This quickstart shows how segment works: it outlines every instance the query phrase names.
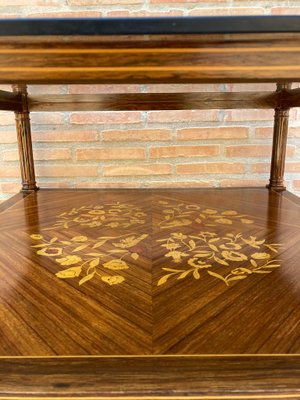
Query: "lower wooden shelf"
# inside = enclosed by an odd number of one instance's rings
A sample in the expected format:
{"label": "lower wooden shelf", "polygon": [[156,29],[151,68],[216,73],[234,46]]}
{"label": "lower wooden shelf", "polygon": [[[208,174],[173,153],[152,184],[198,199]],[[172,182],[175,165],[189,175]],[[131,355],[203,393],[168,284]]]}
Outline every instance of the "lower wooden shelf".
{"label": "lower wooden shelf", "polygon": [[190,190],[44,190],[26,195],[20,194],[1,206],[0,225],[0,399],[13,398],[172,398],[217,399],[300,398],[300,272],[299,268],[300,232],[300,199],[287,192],[279,194],[265,189],[224,189]]}

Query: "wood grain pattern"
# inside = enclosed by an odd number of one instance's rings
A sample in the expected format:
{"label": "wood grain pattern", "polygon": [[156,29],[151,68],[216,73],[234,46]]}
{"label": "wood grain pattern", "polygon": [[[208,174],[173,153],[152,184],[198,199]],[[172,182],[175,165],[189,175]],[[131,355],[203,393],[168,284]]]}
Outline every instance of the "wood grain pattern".
{"label": "wood grain pattern", "polygon": [[[44,190],[33,192],[5,209],[0,215],[1,230],[0,235],[0,398],[62,398],[165,398],[223,399],[296,398],[300,396],[299,273],[298,269],[300,200],[288,192],[280,193],[258,189],[188,190]],[[210,249],[223,263],[212,259],[204,245],[193,254],[193,244],[188,238],[215,233]],[[198,257],[196,268],[200,276],[188,274],[178,279],[176,274],[159,284],[167,269],[188,270]],[[225,282],[207,271],[224,276],[233,272],[245,278]],[[251,267],[250,259],[261,266],[267,263],[279,264],[265,273],[266,268]],[[204,268],[203,263],[212,265]]]}
{"label": "wood grain pattern", "polygon": [[287,34],[275,33],[273,34],[239,35],[235,34],[226,36],[222,35],[190,35],[182,36],[174,35],[154,36],[146,39],[140,36],[125,37],[67,38],[50,38],[12,37],[0,38],[0,61],[1,83],[15,82],[22,83],[133,83],[155,83],[230,82],[239,81],[248,82],[259,81],[272,82],[283,81],[287,82],[300,80],[300,49],[298,45],[299,33]]}
{"label": "wood grain pattern", "polygon": [[275,356],[270,357],[262,356],[236,357],[232,356],[188,357],[175,357],[166,357],[114,358],[86,358],[0,359],[0,399],[14,398],[60,399],[81,398],[97,400],[106,398],[131,399],[185,399],[186,397],[194,399],[275,399],[300,398],[300,356],[281,357]]}
{"label": "wood grain pattern", "polygon": [[29,97],[29,107],[30,111],[40,111],[44,112],[49,111],[107,111],[122,110],[126,111],[135,110],[172,110],[195,109],[224,109],[275,108],[278,104],[277,97],[277,93],[269,92],[239,92],[229,93],[215,92],[205,93],[147,93],[125,94],[74,95],[44,95]]}

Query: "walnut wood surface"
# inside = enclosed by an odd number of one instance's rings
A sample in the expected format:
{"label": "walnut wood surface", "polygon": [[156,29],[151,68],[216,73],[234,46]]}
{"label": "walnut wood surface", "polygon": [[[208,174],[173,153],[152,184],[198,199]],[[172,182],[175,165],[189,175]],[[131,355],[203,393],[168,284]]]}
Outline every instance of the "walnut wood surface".
{"label": "walnut wood surface", "polygon": [[[138,398],[182,398],[187,395],[196,399],[221,398],[287,398],[300,396],[300,319],[298,258],[300,234],[300,200],[289,193],[280,194],[262,189],[209,190],[44,190],[30,194],[20,200],[20,194],[0,215],[1,230],[0,235],[0,398],[101,398],[105,397]],[[210,250],[199,238],[200,234],[208,235]],[[193,241],[201,247],[193,254]],[[191,267],[196,273],[181,275]],[[212,252],[219,257],[210,262]],[[169,270],[182,270],[177,276]],[[89,271],[84,270],[83,263],[88,263]],[[217,276],[227,277],[227,284]],[[267,261],[271,268],[261,267]]]}
{"label": "walnut wood surface", "polygon": [[94,83],[143,83],[240,82],[257,82],[300,81],[300,60],[299,33],[261,33],[263,34],[201,35],[170,35],[147,37],[140,36],[124,37],[95,37],[88,38],[66,37],[10,37],[0,38],[0,83]]}
{"label": "walnut wood surface", "polygon": [[121,110],[171,110],[194,109],[232,109],[269,108],[275,108],[279,103],[277,94],[272,92],[239,92],[231,93],[213,92],[209,93],[206,92],[202,93],[147,93],[125,94],[74,95],[42,95],[29,97],[29,105],[30,111],[73,111],[78,110],[87,111],[108,110],[106,111]]}

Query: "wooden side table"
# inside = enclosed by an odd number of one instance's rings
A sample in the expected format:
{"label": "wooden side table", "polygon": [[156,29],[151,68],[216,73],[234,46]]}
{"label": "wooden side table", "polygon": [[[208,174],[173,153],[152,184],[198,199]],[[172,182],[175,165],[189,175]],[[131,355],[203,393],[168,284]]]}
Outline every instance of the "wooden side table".
{"label": "wooden side table", "polygon": [[[15,112],[22,177],[22,192],[0,206],[0,399],[160,399],[275,399],[300,398],[300,329],[299,284],[300,200],[286,191],[283,183],[289,109],[300,105],[300,89],[291,89],[291,83],[300,81],[300,17],[242,17],[13,20],[0,20],[0,83],[12,84],[12,92],[0,91],[0,109]],[[69,111],[223,109],[275,109],[274,130],[270,180],[267,189],[181,190],[39,190],[36,185],[29,112]],[[208,83],[212,82],[276,82],[277,90],[273,92],[118,94],[28,96],[26,84],[119,83]]]}

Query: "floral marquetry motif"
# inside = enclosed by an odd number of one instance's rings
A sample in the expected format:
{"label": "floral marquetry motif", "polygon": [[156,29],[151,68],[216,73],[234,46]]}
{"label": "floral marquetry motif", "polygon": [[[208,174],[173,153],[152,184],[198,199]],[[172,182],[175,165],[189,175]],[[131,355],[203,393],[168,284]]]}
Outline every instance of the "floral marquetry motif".
{"label": "floral marquetry motif", "polygon": [[128,228],[132,226],[140,225],[144,225],[146,215],[141,208],[131,204],[123,204],[119,202],[101,205],[84,205],[78,208],[74,208],[59,215],[59,219],[50,227],[43,229],[46,230],[50,230],[58,228],[69,229],[67,228],[79,226],[89,228],[109,227],[112,228]]}
{"label": "floral marquetry motif", "polygon": [[[254,219],[233,209],[222,210],[197,204],[160,200],[156,203],[159,208],[157,223],[146,233],[146,219],[150,217],[144,208],[119,202],[95,205],[86,205],[63,212],[52,226],[44,228],[40,231],[53,231],[53,235],[49,238],[39,233],[32,234],[31,239],[39,243],[33,245],[37,255],[48,258],[61,268],[54,274],[61,279],[78,279],[79,286],[97,277],[100,281],[110,286],[122,283],[126,280],[126,270],[130,268],[130,262],[137,261],[144,248],[138,244],[142,242],[154,231],[161,236],[156,241],[164,252],[163,256],[162,275],[155,284],[160,287],[170,281],[192,278],[198,280],[205,275],[223,282],[228,287],[235,281],[243,280],[253,274],[268,274],[280,266],[279,261],[272,258],[279,250],[279,244],[270,243],[264,238],[248,233],[249,228],[253,234]],[[72,230],[78,233],[70,239],[63,240],[58,237]],[[93,227],[93,232],[102,232],[101,236],[91,239],[88,229]],[[181,231],[173,231],[170,235],[166,229],[181,227]],[[103,229],[109,229],[107,236],[103,236]],[[135,227],[135,230],[127,232],[129,227]],[[182,229],[189,229],[188,233]]]}
{"label": "floral marquetry motif", "polygon": [[184,234],[180,232],[173,232],[169,237],[157,240],[166,251],[164,255],[169,260],[170,266],[161,268],[165,273],[160,279],[157,284],[159,286],[164,284],[169,280],[174,279],[181,280],[190,277],[199,280],[203,271],[212,277],[220,280],[228,286],[234,281],[242,280],[253,274],[269,274],[274,269],[280,266],[279,261],[272,259],[272,256],[278,252],[279,244],[268,244],[265,239],[259,239],[255,236],[247,236],[240,233],[236,234],[230,233],[220,236],[214,232],[204,232],[203,231],[190,235]]}
{"label": "floral marquetry motif", "polygon": [[104,283],[110,285],[120,284],[125,281],[125,277],[120,273],[130,268],[130,260],[136,260],[140,257],[136,250],[135,246],[149,236],[147,234],[137,235],[129,233],[129,234],[114,236],[102,236],[95,239],[90,239],[86,236],[76,236],[68,240],[62,240],[57,237],[46,239],[43,235],[37,234],[32,234],[30,238],[39,243],[32,246],[38,256],[49,257],[54,260],[59,267],[68,267],[57,271],[56,276],[61,279],[79,278],[79,286],[97,277]]}
{"label": "floral marquetry motif", "polygon": [[253,220],[248,217],[248,216],[241,214],[234,210],[228,210],[222,211],[212,208],[201,207],[196,204],[187,204],[181,203],[177,204],[173,204],[167,201],[159,201],[158,204],[162,209],[163,217],[158,226],[163,229],[172,228],[191,225],[193,222],[203,226],[212,227],[223,225],[231,225],[236,222],[240,222],[242,224],[253,224]]}

